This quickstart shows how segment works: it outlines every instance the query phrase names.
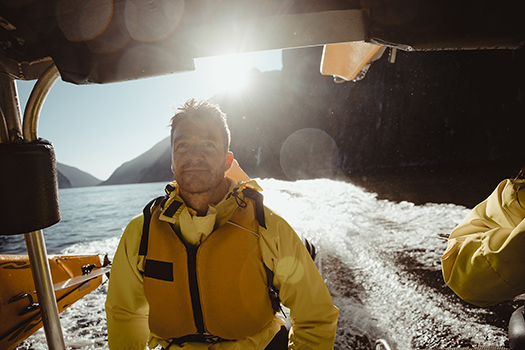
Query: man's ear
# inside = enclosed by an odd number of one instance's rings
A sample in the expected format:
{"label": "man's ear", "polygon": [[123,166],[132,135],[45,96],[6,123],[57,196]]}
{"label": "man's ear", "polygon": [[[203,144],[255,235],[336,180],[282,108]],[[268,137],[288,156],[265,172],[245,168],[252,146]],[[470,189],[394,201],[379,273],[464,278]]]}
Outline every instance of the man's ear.
{"label": "man's ear", "polygon": [[173,160],[172,159],[171,166],[171,170],[174,175],[175,175],[175,172]]}
{"label": "man's ear", "polygon": [[234,158],[233,152],[229,151],[226,157],[225,172],[227,171],[231,168]]}

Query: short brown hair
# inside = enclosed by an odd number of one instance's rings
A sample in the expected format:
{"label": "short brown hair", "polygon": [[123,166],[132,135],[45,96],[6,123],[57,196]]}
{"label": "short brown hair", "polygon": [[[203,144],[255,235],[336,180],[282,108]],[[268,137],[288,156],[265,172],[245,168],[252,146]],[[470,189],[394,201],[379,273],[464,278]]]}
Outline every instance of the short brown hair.
{"label": "short brown hair", "polygon": [[208,100],[202,101],[198,101],[192,98],[184,103],[185,104],[177,109],[177,113],[170,120],[171,131],[170,135],[172,148],[173,146],[173,135],[178,124],[181,120],[188,119],[196,119],[209,121],[215,123],[220,128],[224,143],[225,151],[228,152],[230,146],[231,136],[227,121],[226,115],[221,110],[219,106]]}

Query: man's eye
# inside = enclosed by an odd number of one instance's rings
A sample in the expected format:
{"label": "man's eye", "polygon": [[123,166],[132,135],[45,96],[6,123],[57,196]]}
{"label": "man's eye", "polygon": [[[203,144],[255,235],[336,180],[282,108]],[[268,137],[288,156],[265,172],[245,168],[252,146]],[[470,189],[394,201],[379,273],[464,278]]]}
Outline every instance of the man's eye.
{"label": "man's eye", "polygon": [[176,147],[177,150],[184,149],[188,147],[188,144],[186,142],[183,142],[179,143]]}
{"label": "man's eye", "polygon": [[204,145],[204,147],[208,148],[209,147],[214,147],[214,144],[211,142],[205,142]]}

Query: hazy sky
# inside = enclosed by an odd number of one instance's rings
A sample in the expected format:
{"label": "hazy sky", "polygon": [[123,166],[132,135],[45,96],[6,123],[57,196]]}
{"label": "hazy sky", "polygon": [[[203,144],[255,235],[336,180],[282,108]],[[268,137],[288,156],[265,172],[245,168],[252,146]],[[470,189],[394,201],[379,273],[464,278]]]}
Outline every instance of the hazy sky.
{"label": "hazy sky", "polygon": [[[38,128],[38,136],[53,142],[58,162],[78,168],[102,180],[106,180],[121,164],[138,156],[169,135],[168,123],[173,113],[173,109],[189,98],[206,99],[225,89],[237,89],[250,82],[243,81],[245,71],[253,67],[263,71],[280,70],[282,66],[282,50],[205,58],[195,60],[196,71],[121,83],[99,85],[85,85],[79,86],[59,80],[52,88],[42,108]],[[20,103],[23,112],[28,97],[35,82],[17,81]]]}

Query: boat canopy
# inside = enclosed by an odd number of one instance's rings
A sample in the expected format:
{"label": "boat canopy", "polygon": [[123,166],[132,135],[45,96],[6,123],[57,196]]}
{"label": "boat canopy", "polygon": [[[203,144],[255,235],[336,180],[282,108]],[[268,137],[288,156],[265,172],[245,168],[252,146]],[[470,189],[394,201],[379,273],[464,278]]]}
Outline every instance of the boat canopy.
{"label": "boat canopy", "polygon": [[93,1],[71,0],[2,0],[0,4],[0,69],[16,79],[25,80],[37,79],[53,62],[59,70],[62,80],[76,84],[109,83],[194,70],[194,58],[224,54],[293,48],[359,41],[409,51],[471,49],[511,49],[519,47],[525,40],[525,30],[519,0],[496,1],[458,0],[244,0],[191,0],[99,0]]}

